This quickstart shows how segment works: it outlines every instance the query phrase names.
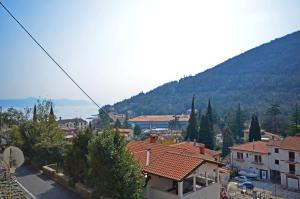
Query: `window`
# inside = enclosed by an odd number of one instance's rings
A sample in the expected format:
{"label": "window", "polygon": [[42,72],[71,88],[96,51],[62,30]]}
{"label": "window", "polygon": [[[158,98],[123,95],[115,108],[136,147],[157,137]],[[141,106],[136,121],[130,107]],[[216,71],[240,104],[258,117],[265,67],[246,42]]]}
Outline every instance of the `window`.
{"label": "window", "polygon": [[254,163],[261,163],[261,157],[262,156],[258,155],[253,156],[255,157],[254,161],[256,162]]}
{"label": "window", "polygon": [[274,153],[279,153],[279,149],[277,148],[275,148],[274,151]]}
{"label": "window", "polygon": [[243,153],[237,152],[237,159],[243,160]]}
{"label": "window", "polygon": [[290,161],[294,161],[295,159],[295,153],[293,152],[289,152],[289,159]]}
{"label": "window", "polygon": [[289,164],[289,171],[291,174],[295,174],[295,165],[293,164]]}
{"label": "window", "polygon": [[275,162],[276,165],[279,165],[279,160],[276,159]]}
{"label": "window", "polygon": [[248,158],[248,153],[246,153],[246,157]]}

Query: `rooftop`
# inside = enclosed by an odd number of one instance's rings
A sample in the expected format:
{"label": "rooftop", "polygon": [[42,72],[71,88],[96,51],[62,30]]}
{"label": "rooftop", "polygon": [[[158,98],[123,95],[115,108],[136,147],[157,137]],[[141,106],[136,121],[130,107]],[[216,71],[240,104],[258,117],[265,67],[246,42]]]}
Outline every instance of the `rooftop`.
{"label": "rooftop", "polygon": [[[198,153],[195,153],[187,149],[173,146],[147,142],[139,141],[132,141],[128,143],[127,147],[142,168],[144,172],[149,173],[177,181],[181,181],[194,170],[198,168],[202,163],[207,162],[211,162],[217,164],[221,164],[214,161],[210,156],[206,155],[202,155]],[[150,153],[149,166],[146,165],[147,153],[148,149]]]}
{"label": "rooftop", "polygon": [[232,147],[229,148],[232,150],[238,150],[243,151],[254,152],[263,154],[267,154],[268,152],[267,143],[266,143],[262,141],[256,141],[252,142],[249,142],[244,144],[236,145]]}
{"label": "rooftop", "polygon": [[300,135],[295,135],[297,136],[291,136],[287,137],[282,140],[270,140],[267,144],[267,145],[272,146],[276,146],[282,149],[297,151],[299,151],[300,153]]}
{"label": "rooftop", "polygon": [[144,115],[136,117],[128,120],[131,122],[155,122],[162,121],[167,122],[175,119],[175,117],[178,117],[178,120],[183,122],[187,122],[189,119],[189,115]]}

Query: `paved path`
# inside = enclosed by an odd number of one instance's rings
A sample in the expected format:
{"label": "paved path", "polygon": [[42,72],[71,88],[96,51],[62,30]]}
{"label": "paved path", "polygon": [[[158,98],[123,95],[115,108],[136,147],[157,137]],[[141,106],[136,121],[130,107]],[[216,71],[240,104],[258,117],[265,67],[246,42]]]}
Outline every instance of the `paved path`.
{"label": "paved path", "polygon": [[48,177],[33,169],[28,165],[24,165],[22,166],[16,170],[16,176],[18,181],[30,192],[38,199],[80,199],[79,195],[71,191],[59,184],[48,178]]}

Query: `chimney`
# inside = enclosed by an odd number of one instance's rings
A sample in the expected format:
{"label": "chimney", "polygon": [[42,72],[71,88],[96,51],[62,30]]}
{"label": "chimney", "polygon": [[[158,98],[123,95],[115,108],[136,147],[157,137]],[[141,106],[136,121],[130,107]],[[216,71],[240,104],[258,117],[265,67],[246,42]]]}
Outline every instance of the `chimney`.
{"label": "chimney", "polygon": [[156,143],[156,142],[158,138],[158,136],[153,134],[151,134],[150,137],[150,143]]}
{"label": "chimney", "polygon": [[202,143],[199,147],[200,154],[206,155],[205,154],[205,145],[203,144]]}
{"label": "chimney", "polygon": [[62,120],[62,117],[60,115],[59,120]]}
{"label": "chimney", "polygon": [[193,143],[195,147],[197,143],[196,140],[197,139],[192,140],[195,142]]}
{"label": "chimney", "polygon": [[146,165],[147,167],[150,163],[150,157],[151,153],[150,155],[150,149],[147,149],[146,154]]}

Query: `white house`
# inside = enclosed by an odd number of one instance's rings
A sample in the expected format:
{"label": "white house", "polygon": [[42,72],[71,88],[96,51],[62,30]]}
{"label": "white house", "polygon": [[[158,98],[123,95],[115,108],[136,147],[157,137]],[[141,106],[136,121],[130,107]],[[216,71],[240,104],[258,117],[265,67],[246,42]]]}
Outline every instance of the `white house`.
{"label": "white house", "polygon": [[243,170],[247,172],[255,173],[259,175],[261,179],[269,179],[269,164],[268,149],[265,142],[259,141],[256,141],[247,143],[244,144],[236,145],[230,148],[231,150],[231,166],[235,168],[240,171],[241,170]]}
{"label": "white house", "polygon": [[[219,167],[221,164],[217,162],[212,158],[204,154],[194,153],[186,149],[169,146],[151,142],[154,140],[150,138],[150,142],[136,141],[131,141],[127,146],[128,150],[132,153],[134,157],[139,163],[145,176],[145,182],[144,191],[146,199],[196,199],[200,198],[207,199],[220,199],[220,190],[221,186],[219,182]],[[203,148],[201,150],[203,153]]]}
{"label": "white house", "polygon": [[285,187],[292,189],[300,190],[300,135],[288,137],[282,140],[272,140],[267,143],[269,155],[269,159],[270,175],[272,180],[279,182]]}

